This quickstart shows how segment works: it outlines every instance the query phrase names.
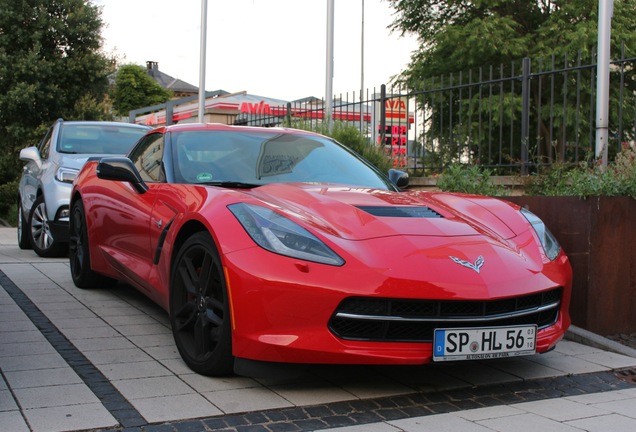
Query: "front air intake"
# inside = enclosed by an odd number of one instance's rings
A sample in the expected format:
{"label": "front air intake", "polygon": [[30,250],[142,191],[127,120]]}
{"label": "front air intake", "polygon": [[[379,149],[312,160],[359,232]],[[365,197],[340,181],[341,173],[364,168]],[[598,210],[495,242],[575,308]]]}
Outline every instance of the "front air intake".
{"label": "front air intake", "polygon": [[377,217],[389,217],[412,218],[442,218],[443,216],[437,212],[425,206],[357,206],[357,208]]}
{"label": "front air intake", "polygon": [[561,302],[562,288],[557,288],[548,291],[527,295],[495,300],[421,300],[357,297],[349,297],[341,302],[329,322],[330,331],[341,339],[371,341],[414,342],[430,342],[433,338],[434,329],[444,327],[448,328],[457,327],[464,328],[498,326],[512,326],[534,324],[540,329],[553,325],[557,321]]}

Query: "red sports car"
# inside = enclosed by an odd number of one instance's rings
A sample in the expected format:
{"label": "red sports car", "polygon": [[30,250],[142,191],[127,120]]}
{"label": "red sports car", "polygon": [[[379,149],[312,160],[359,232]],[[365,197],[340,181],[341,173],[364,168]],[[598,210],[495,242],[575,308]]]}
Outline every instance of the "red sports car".
{"label": "red sports car", "polygon": [[117,280],[136,287],[168,311],[178,351],[191,369],[204,375],[249,374],[261,367],[278,363],[415,365],[435,361],[482,359],[530,354],[552,350],[570,325],[571,267],[555,238],[534,214],[500,199],[438,192],[401,191],[409,180],[403,172],[391,171],[388,177],[342,145],[323,135],[291,129],[238,127],[207,124],[191,124],[158,128],[147,133],[126,156],[89,161],[76,179],[71,198],[70,267],[74,283],[83,289]]}

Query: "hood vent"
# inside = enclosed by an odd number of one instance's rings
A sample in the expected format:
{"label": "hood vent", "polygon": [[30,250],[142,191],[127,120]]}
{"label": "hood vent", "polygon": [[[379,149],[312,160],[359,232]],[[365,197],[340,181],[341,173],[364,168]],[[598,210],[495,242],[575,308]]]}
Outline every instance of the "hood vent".
{"label": "hood vent", "polygon": [[442,215],[426,206],[402,206],[398,207],[390,206],[357,206],[357,208],[377,217],[391,217],[414,218],[442,218]]}

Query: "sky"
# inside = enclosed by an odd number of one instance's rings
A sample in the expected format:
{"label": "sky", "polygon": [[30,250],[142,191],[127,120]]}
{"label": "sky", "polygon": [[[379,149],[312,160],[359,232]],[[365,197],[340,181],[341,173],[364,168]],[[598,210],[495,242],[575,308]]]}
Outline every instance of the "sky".
{"label": "sky", "polygon": [[[292,101],[309,96],[324,97],[326,86],[327,0],[208,0],[205,89],[209,91],[221,89],[232,93],[246,90],[249,94]],[[90,0],[102,8],[104,48],[107,53],[117,55],[123,65],[131,63],[145,66],[147,60],[157,62],[160,71],[199,87],[201,24],[201,0]],[[333,91],[336,95],[359,94],[364,72],[364,89],[377,89],[403,70],[417,46],[416,38],[392,32],[387,28],[394,20],[393,11],[385,0],[334,0],[334,62]],[[361,30],[363,1],[364,5],[364,71],[361,70]]]}

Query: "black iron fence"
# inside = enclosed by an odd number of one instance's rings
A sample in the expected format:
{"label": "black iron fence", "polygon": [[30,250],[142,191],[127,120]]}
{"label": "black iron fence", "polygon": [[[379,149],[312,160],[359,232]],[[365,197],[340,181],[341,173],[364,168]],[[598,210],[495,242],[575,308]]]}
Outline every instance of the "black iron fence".
{"label": "black iron fence", "polygon": [[[452,163],[476,164],[491,169],[500,174],[528,173],[555,162],[574,164],[593,160],[596,136],[596,60],[594,51],[587,54],[578,53],[575,57],[534,61],[528,58],[516,63],[423,79],[419,89],[385,88],[336,95],[332,107],[332,120],[350,123],[359,128],[370,144],[382,146],[396,167],[427,175],[439,172]],[[609,109],[609,147],[610,159],[625,145],[634,145],[636,133],[636,58],[626,58],[624,47],[620,59],[611,63]],[[266,126],[309,126],[324,122],[325,117],[324,100],[306,99],[275,107],[269,106],[266,111],[241,114],[232,118],[234,124]]]}

